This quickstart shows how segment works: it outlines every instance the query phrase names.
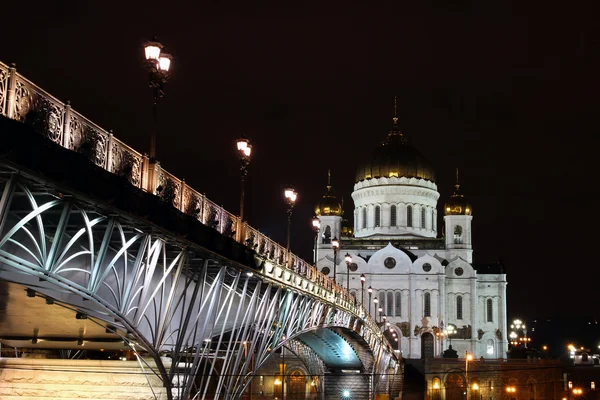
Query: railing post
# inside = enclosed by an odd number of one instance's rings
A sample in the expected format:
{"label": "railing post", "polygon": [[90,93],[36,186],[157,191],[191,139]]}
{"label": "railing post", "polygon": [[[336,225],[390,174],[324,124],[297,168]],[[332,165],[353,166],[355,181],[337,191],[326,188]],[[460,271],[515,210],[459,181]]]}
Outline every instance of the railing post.
{"label": "railing post", "polygon": [[11,119],[14,119],[14,115],[16,106],[16,65],[14,62],[9,68],[8,86],[7,95],[7,109],[6,116]]}
{"label": "railing post", "polygon": [[65,104],[64,116],[63,127],[63,141],[62,146],[68,149],[69,149],[70,140],[71,136],[70,122],[71,116],[71,107],[69,99]]}
{"label": "railing post", "polygon": [[186,187],[185,179],[182,179],[181,182],[179,197],[179,210],[184,213],[185,213],[184,196],[185,187]]}
{"label": "railing post", "polygon": [[[152,161],[148,160],[147,165],[147,175],[146,186],[143,188],[148,192],[154,194],[158,185],[158,181],[160,177],[160,173],[161,169],[160,162],[156,161]],[[147,159],[146,155],[144,159]]]}
{"label": "railing post", "polygon": [[110,172],[114,172],[112,170],[112,166],[113,154],[112,149],[114,142],[114,137],[113,132],[111,129],[109,132],[107,147],[107,151],[106,164],[105,169]]}

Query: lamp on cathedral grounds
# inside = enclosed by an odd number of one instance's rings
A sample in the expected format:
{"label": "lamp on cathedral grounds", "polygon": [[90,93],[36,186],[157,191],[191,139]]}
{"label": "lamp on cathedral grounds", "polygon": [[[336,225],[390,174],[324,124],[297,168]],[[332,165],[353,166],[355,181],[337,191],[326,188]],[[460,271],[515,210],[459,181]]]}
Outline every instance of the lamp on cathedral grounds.
{"label": "lamp on cathedral grounds", "polygon": [[251,158],[252,145],[250,144],[248,139],[243,136],[237,140],[236,143],[237,152],[240,163],[240,173],[241,177],[240,188],[240,195],[239,218],[239,225],[237,229],[238,235],[238,242],[242,241],[244,236],[242,230],[243,226],[244,214],[244,209],[245,177],[247,174],[247,169],[249,165]]}
{"label": "lamp on cathedral grounds", "polygon": [[337,238],[334,237],[331,241],[331,245],[334,253],[333,278],[334,283],[337,283],[336,279],[337,259],[337,255],[339,250],[340,244]]}
{"label": "lamp on cathedral grounds", "polygon": [[287,207],[288,224],[287,229],[287,242],[286,255],[287,259],[286,264],[289,269],[291,267],[290,252],[291,225],[291,221],[292,211],[296,201],[297,197],[297,192],[291,187],[289,187],[284,190],[284,196]]}
{"label": "lamp on cathedral grounds", "polygon": [[364,309],[364,285],[366,281],[366,277],[364,273],[360,275],[361,287],[361,305]]}
{"label": "lamp on cathedral grounds", "polygon": [[318,244],[319,240],[320,224],[320,220],[317,216],[313,216],[312,220],[312,224],[313,230],[315,231],[315,235],[314,256],[314,263],[315,267],[316,267],[318,260]]}
{"label": "lamp on cathedral grounds", "polygon": [[352,256],[348,253],[347,252],[345,256],[345,260],[347,267],[347,284],[346,291],[347,289],[347,294],[349,294],[349,280],[350,270],[350,266],[352,262]]}
{"label": "lamp on cathedral grounds", "polygon": [[456,333],[456,329],[455,325],[451,324],[447,324],[449,325],[445,328],[445,334],[448,336],[449,340],[449,345],[451,348],[451,335],[452,335]]}
{"label": "lamp on cathedral grounds", "polygon": [[370,285],[367,290],[368,294],[368,310],[369,316],[371,313],[371,298],[373,291],[372,287]]}
{"label": "lamp on cathedral grounds", "polygon": [[172,56],[162,51],[164,46],[154,38],[143,45],[145,57],[145,65],[149,73],[149,85],[153,90],[153,127],[151,135],[149,155],[151,160],[155,160],[156,156],[157,115],[157,104],[159,99],[164,96],[164,85],[167,81],[169,76],[169,71],[172,59]]}

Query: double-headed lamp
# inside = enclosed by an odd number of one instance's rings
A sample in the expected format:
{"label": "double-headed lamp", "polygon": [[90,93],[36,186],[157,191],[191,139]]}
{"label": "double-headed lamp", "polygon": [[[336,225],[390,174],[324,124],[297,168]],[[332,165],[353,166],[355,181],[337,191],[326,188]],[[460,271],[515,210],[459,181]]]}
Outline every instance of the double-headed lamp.
{"label": "double-headed lamp", "polygon": [[346,253],[345,258],[346,263],[349,264],[352,262],[352,256],[348,253]]}
{"label": "double-headed lamp", "polygon": [[243,157],[249,158],[251,154],[252,147],[248,139],[242,136],[243,137],[239,138],[236,142],[237,148],[240,153],[240,156]]}

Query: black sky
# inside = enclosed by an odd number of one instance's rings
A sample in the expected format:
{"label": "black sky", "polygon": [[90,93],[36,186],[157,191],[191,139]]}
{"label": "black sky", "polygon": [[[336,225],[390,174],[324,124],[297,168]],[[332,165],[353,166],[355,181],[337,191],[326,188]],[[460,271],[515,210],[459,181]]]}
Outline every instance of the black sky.
{"label": "black sky", "polygon": [[327,169],[331,168],[335,194],[344,196],[347,217],[352,215],[351,193],[357,165],[383,140],[391,124],[394,94],[398,96],[400,124],[412,143],[435,166],[440,197],[438,212],[452,192],[455,166],[461,169],[462,189],[474,206],[474,262],[495,262],[500,256],[507,268],[509,314],[526,318],[536,316],[595,315],[600,274],[597,260],[598,238],[597,164],[600,56],[599,7],[595,2],[441,1],[306,4],[302,2],[277,2],[269,5],[250,2],[151,2],[123,1],[11,2],[3,4],[0,61],[16,63],[19,72],[60,99],[70,99],[73,107],[138,150],[147,151],[151,126],[151,96],[142,62],[141,44],[155,34],[174,57],[171,79],[159,108],[158,157],[164,167],[234,213],[238,210],[239,174],[232,141],[243,134],[254,143],[254,156],[248,177],[246,213],[250,223],[284,244],[285,240],[285,209],[281,191],[289,182],[300,194],[293,218],[292,250],[310,260],[312,207],[325,192]]}

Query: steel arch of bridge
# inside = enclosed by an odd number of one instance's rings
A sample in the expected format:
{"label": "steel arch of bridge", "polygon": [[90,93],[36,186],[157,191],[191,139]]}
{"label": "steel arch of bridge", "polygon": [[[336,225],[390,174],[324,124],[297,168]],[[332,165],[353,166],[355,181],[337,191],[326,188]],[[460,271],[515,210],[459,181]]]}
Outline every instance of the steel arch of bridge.
{"label": "steel arch of bridge", "polygon": [[[338,301],[333,292],[306,277],[262,259],[258,271],[251,270],[141,221],[99,205],[79,194],[69,194],[39,179],[14,172],[5,175],[0,203],[0,278],[30,286],[34,280],[40,293],[60,299],[61,293],[74,294],[87,302],[77,302],[78,310],[111,326],[137,353],[152,359],[153,363],[140,356],[140,362],[152,369],[162,381],[167,398],[204,398],[208,396],[227,399],[239,398],[255,371],[285,342],[293,341],[290,347],[314,360],[316,356],[294,339],[317,328],[340,327],[357,332],[369,346],[372,356],[367,373],[373,374],[375,387],[378,374],[388,372],[390,366],[397,371],[399,366],[392,350],[373,321],[352,311],[348,304]],[[316,363],[317,370],[325,368],[323,363]]]}

